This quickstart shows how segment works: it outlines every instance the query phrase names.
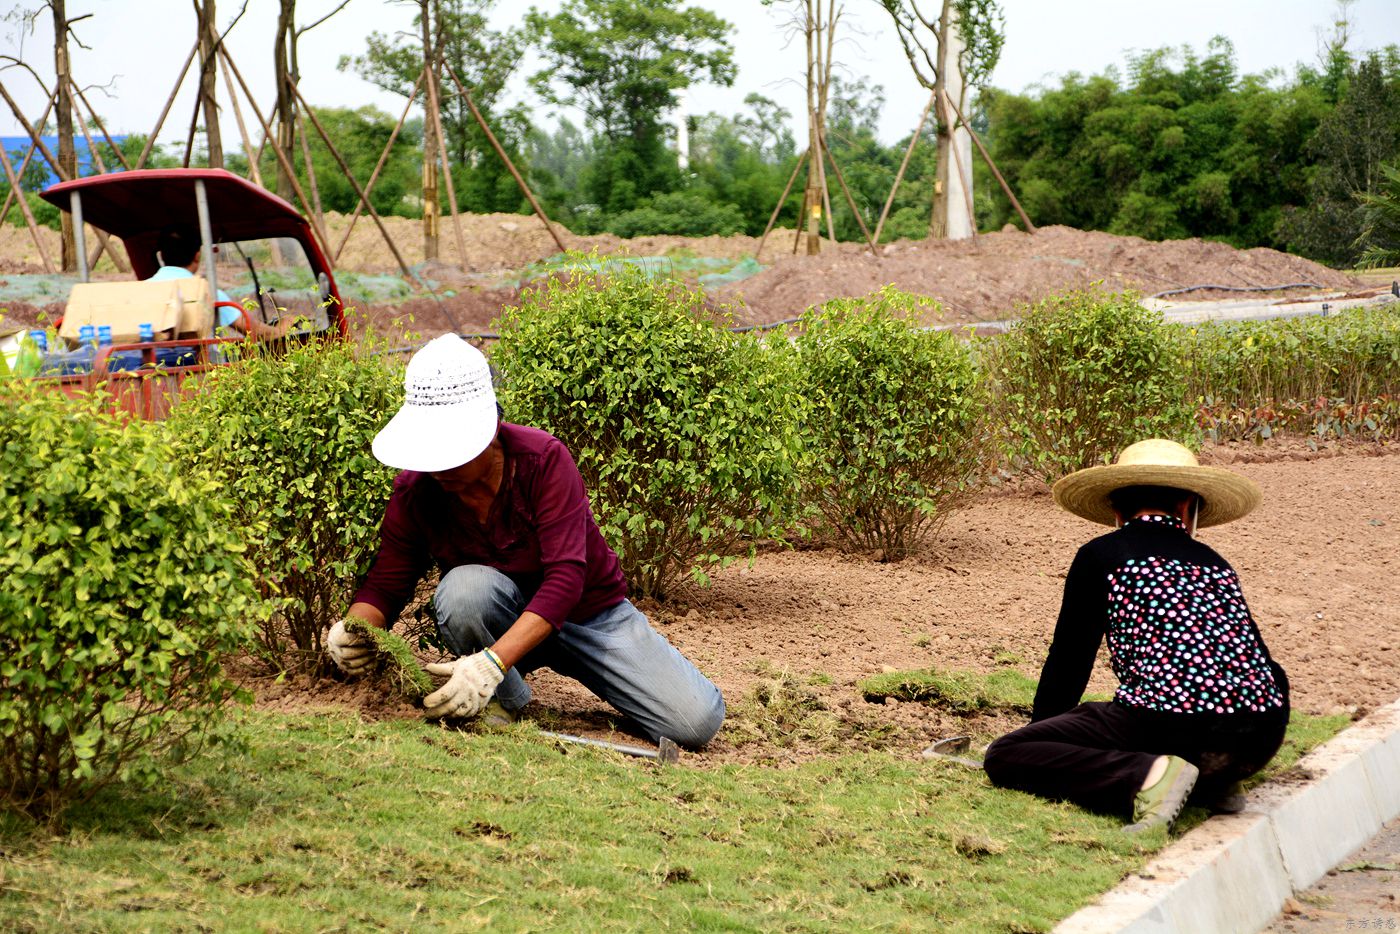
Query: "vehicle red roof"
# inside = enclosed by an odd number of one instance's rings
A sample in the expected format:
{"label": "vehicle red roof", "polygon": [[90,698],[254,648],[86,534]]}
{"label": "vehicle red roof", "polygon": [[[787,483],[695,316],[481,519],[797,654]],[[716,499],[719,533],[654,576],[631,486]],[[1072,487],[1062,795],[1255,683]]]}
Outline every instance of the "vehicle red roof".
{"label": "vehicle red roof", "polygon": [[137,278],[149,278],[159,266],[155,253],[158,234],[169,226],[180,225],[199,230],[194,180],[204,180],[214,243],[291,236],[303,244],[314,273],[329,271],[330,266],[306,219],[287,201],[251,182],[222,169],[188,169],[181,168],[112,172],[59,183],[40,192],[42,198],[64,211],[71,211],[71,192],[80,192],[84,222],[122,240]]}

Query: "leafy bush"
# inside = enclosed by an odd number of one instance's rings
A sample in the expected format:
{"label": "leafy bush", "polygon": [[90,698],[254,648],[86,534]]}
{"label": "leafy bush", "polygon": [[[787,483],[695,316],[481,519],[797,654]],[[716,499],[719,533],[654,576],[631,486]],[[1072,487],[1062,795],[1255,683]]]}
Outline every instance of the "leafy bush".
{"label": "leafy bush", "polygon": [[806,500],[818,507],[828,527],[854,548],[882,548],[886,559],[900,559],[943,518],[954,498],[966,488],[981,459],[979,422],[982,408],[976,369],[968,346],[948,332],[918,329],[916,317],[925,301],[888,287],[863,298],[833,300],[804,314],[797,342],[800,393],[811,406],[804,419],[809,452],[804,471]]}
{"label": "leafy bush", "polygon": [[661,597],[688,571],[703,580],[703,567],[752,546],[754,538],[781,533],[794,501],[794,413],[783,369],[769,365],[770,349],[757,337],[733,334],[703,315],[702,295],[674,281],[648,278],[642,270],[620,264],[603,272],[575,270],[524,292],[519,308],[508,308],[498,325],[502,337],[492,356],[502,375],[501,399],[508,418],[550,431],[569,447],[579,466],[602,532],[618,554],[635,595]]}
{"label": "leafy bush", "polygon": [[1266,438],[1279,429],[1316,435],[1393,437],[1396,430],[1396,400],[1400,395],[1400,302],[1385,306],[1350,308],[1326,317],[1314,315],[1246,322],[1218,321],[1178,329],[1186,364],[1188,396],[1198,407],[1197,418],[1211,440]]}
{"label": "leafy bush", "polygon": [[236,690],[220,672],[219,655],[240,648],[269,609],[255,594],[254,571],[231,519],[231,506],[208,477],[170,475],[176,452],[157,425],[125,423],[98,410],[98,401],[35,390],[30,383],[0,385],[0,525],[5,547],[0,552],[0,803],[45,817],[115,781],[153,781],[158,754],[186,755],[224,738],[216,728],[218,709]]}
{"label": "leafy bush", "polygon": [[1279,400],[1335,397],[1357,401],[1400,392],[1400,302],[1384,306],[1351,308],[1326,317],[1313,315],[1257,321],[1209,322],[1183,330],[1189,390],[1193,396],[1229,399],[1244,404],[1261,404]]}
{"label": "leafy bush", "polygon": [[1013,465],[1051,482],[1076,469],[1108,461],[1124,446],[1147,437],[1163,437],[1194,444],[1195,436],[1178,342],[1158,314],[1142,307],[1132,293],[1114,294],[1096,288],[1050,297],[1030,309],[1007,334],[984,343],[989,372],[995,384],[994,418],[1003,450]]}
{"label": "leafy bush", "polygon": [[281,596],[279,613],[260,628],[259,643],[264,660],[283,670],[305,670],[320,662],[322,628],[343,613],[358,578],[368,567],[378,546],[378,529],[395,474],[372,458],[370,440],[401,402],[401,370],[368,352],[371,347],[338,342],[310,343],[291,348],[284,356],[253,353],[247,360],[211,371],[197,391],[175,408],[169,423],[184,449],[184,461],[212,472],[236,498],[236,517],[249,531],[250,551],[262,579]]}
{"label": "leafy bush", "polygon": [[739,208],[730,203],[716,204],[698,194],[686,192],[673,192],[656,195],[638,207],[614,216],[606,225],[609,232],[626,238],[660,234],[687,236],[727,235],[741,232],[744,228],[745,219]]}

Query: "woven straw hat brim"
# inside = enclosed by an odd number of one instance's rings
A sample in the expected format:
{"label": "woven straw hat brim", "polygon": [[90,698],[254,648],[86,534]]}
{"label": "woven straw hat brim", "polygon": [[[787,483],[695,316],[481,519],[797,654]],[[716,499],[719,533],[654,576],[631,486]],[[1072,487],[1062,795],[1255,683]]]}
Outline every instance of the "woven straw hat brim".
{"label": "woven straw hat brim", "polygon": [[1262,493],[1257,484],[1245,477],[1223,468],[1203,466],[1173,466],[1142,464],[1096,466],[1081,470],[1058,481],[1053,488],[1055,502],[1067,511],[1094,522],[1110,526],[1116,525],[1116,518],[1108,495],[1123,487],[1142,485],[1170,487],[1197,493],[1202,500],[1197,526],[1201,528],[1222,524],[1241,518],[1257,507],[1262,500]]}

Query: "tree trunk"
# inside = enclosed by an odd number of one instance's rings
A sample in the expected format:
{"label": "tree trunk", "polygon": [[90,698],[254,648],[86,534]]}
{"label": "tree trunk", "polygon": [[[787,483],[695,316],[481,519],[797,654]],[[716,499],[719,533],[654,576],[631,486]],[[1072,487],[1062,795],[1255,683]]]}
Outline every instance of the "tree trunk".
{"label": "tree trunk", "polygon": [[806,234],[806,254],[813,255],[820,253],[820,214],[822,202],[820,186],[823,175],[822,153],[818,109],[818,68],[816,43],[819,35],[820,0],[805,0],[804,27],[807,57],[807,74],[806,78],[809,134],[808,157],[809,161],[804,199]]}
{"label": "tree trunk", "polygon": [[[424,122],[424,132],[422,174],[422,227],[424,242],[424,258],[430,262],[439,258],[439,235],[440,209],[438,195],[437,162],[438,143],[433,114],[429,111]],[[433,0],[419,0],[422,41],[427,92],[425,96],[425,108],[432,108],[437,101],[437,47],[433,35]]]}
{"label": "tree trunk", "polygon": [[277,160],[276,193],[290,203],[294,196],[293,186],[287,172],[286,165],[295,165],[295,100],[290,83],[294,67],[289,58],[290,47],[294,41],[294,24],[295,0],[280,0],[277,34],[274,50],[274,69],[277,92],[276,107],[276,137],[273,143],[285,158]]}
{"label": "tree trunk", "polygon": [[216,98],[216,62],[215,45],[218,37],[215,27],[215,0],[202,0],[199,10],[199,38],[201,65],[200,92],[203,108],[207,142],[208,164],[211,168],[224,168],[224,154],[219,124],[218,108]]}
{"label": "tree trunk", "polygon": [[[73,104],[71,93],[71,70],[67,44],[66,0],[49,0],[54,22],[54,53],[57,91],[55,115],[58,135],[58,162],[63,174],[70,179],[77,177],[77,163],[74,143]],[[74,231],[69,212],[63,210],[60,214],[62,229],[62,270],[75,272],[78,267]]]}
{"label": "tree trunk", "polygon": [[948,234],[946,221],[951,178],[951,127],[946,118],[946,108],[941,105],[947,89],[946,72],[944,65],[944,51],[947,47],[949,19],[954,13],[952,0],[943,0],[937,31],[937,57],[938,67],[934,90],[935,100],[940,103],[934,108],[936,133],[936,171],[934,191],[931,208],[929,235],[930,239],[944,239]]}

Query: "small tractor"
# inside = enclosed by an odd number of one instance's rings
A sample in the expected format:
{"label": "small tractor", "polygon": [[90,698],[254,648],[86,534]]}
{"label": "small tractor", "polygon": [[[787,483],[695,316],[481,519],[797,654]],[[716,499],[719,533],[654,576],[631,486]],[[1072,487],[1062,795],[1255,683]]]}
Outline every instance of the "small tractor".
{"label": "small tractor", "polygon": [[[271,326],[284,316],[296,316],[294,327],[273,342],[345,338],[349,331],[331,267],[308,222],[288,202],[240,177],[220,169],[160,169],[107,173],[56,184],[40,193],[44,199],[72,215],[82,282],[74,286],[55,333],[47,334],[35,380],[69,394],[100,389],[112,396],[113,410],[148,419],[164,418],[188,379],[237,357],[242,338],[216,332],[215,323],[221,317],[239,317],[242,332],[253,335],[256,321]],[[90,281],[83,225],[121,239],[135,275],[135,281]],[[174,226],[197,232],[201,251],[197,274],[181,269],[177,277],[151,279],[162,265],[157,242]],[[241,301],[220,301],[222,281]]]}

